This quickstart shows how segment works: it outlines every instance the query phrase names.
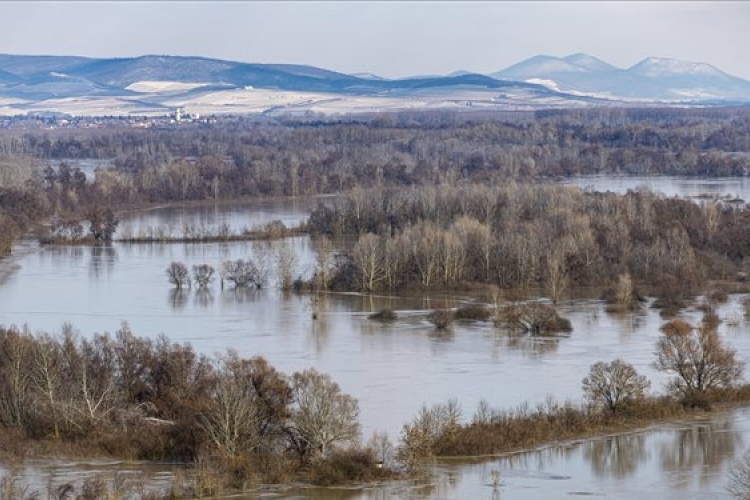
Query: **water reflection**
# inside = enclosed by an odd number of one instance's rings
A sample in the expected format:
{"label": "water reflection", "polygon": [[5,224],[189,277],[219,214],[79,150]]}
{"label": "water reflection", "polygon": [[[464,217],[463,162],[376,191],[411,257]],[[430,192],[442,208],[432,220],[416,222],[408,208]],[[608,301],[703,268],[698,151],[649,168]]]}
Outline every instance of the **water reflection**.
{"label": "water reflection", "polygon": [[104,274],[108,275],[112,273],[117,258],[117,254],[113,245],[98,245],[90,247],[89,275],[94,278],[101,278]]}
{"label": "water reflection", "polygon": [[169,291],[168,296],[169,303],[172,309],[179,310],[184,309],[188,302],[189,292],[183,289],[174,288]]}
{"label": "water reflection", "polygon": [[200,288],[195,291],[194,299],[194,303],[199,307],[204,309],[208,308],[212,306],[214,302],[214,296],[213,291],[209,288]]}
{"label": "water reflection", "polygon": [[309,313],[311,320],[311,336],[312,344],[316,354],[321,354],[327,349],[330,337],[332,317],[331,319],[330,300],[327,294],[314,294],[309,297]]}
{"label": "water reflection", "polygon": [[583,457],[591,464],[591,469],[596,476],[603,478],[612,477],[621,479],[633,476],[636,472],[640,463],[648,459],[648,452],[646,446],[646,439],[644,435],[636,434],[610,437],[602,439],[597,439],[583,445]]}
{"label": "water reflection", "polygon": [[82,263],[84,255],[84,247],[78,246],[48,246],[45,253],[40,253],[40,257],[44,258],[45,256],[49,257],[53,265],[64,269],[66,266],[75,265]]}
{"label": "water reflection", "polygon": [[[734,457],[743,447],[743,436],[735,429],[733,419],[725,418],[705,425],[692,426],[682,429],[675,429],[673,438],[668,442],[662,444],[659,450],[661,466],[667,472],[689,472],[691,477],[697,477],[702,485],[711,481]],[[690,481],[679,481],[675,484],[682,487],[687,487]]]}
{"label": "water reflection", "polygon": [[569,337],[567,335],[547,334],[539,334],[535,335],[527,333],[498,328],[495,337],[494,353],[499,357],[500,353],[510,350],[518,351],[532,358],[538,358],[555,353],[559,347],[560,339]]}

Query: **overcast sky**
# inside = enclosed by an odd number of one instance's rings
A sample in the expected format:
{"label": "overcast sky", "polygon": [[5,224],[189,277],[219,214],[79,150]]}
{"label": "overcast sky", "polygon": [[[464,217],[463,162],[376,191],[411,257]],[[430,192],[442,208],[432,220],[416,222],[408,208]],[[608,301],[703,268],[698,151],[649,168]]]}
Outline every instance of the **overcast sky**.
{"label": "overcast sky", "polygon": [[585,52],[626,68],[651,55],[707,62],[733,74],[750,80],[750,2],[539,2],[407,2],[395,1],[379,2],[345,1],[323,2],[183,2],[174,0],[162,2],[0,2],[0,53],[61,54],[107,57],[152,54],[197,55],[251,62],[303,63],[349,73],[370,72],[389,77],[423,74],[443,74],[460,69],[490,73],[537,54],[562,56],[577,52]]}

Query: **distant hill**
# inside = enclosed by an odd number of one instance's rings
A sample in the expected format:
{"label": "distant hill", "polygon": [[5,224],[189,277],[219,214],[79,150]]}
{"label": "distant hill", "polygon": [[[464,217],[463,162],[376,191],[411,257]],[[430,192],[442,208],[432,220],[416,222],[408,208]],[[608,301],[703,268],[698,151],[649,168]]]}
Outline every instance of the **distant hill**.
{"label": "distant hill", "polygon": [[590,55],[580,53],[565,57],[535,56],[490,75],[495,78],[507,80],[518,80],[544,84],[553,89],[568,92],[628,99],[675,101],[710,100],[750,100],[750,82],[727,74],[708,64],[688,62],[673,59],[650,57],[627,69],[618,68]]}
{"label": "distant hill", "polygon": [[750,83],[706,64],[650,57],[627,69],[618,68],[590,55],[579,53],[564,57],[536,56],[489,75],[482,75],[461,70],[445,75],[387,79],[369,73],[347,74],[306,65],[290,64],[258,64],[190,56],[149,55],[125,58],[95,58],[68,56],[40,56],[0,54],[0,98],[6,99],[2,114],[25,113],[138,113],[148,109],[157,114],[187,106],[205,113],[224,112],[341,112],[388,109],[528,109],[574,106],[611,105],[616,102],[673,102],[716,105],[726,102],[750,102]]}
{"label": "distant hill", "polygon": [[[217,85],[317,92],[376,92],[428,86],[436,86],[476,84],[485,87],[508,86],[489,77],[469,74],[447,77],[412,78],[393,80],[370,76],[360,77],[305,65],[281,64],[254,64],[199,57],[152,55],[130,58],[99,59],[74,57],[0,55],[0,83],[6,84],[6,90],[18,94],[28,91],[33,93],[48,92],[52,94],[64,94],[69,91],[77,94],[87,86],[94,92],[112,92],[116,89],[125,89],[134,83],[158,81]],[[55,88],[55,81],[60,87]]]}

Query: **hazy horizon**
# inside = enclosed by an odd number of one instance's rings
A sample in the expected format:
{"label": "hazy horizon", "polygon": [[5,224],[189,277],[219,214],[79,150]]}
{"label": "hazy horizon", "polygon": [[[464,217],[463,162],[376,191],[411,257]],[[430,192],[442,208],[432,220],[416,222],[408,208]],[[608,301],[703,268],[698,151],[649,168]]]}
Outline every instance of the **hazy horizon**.
{"label": "hazy horizon", "polygon": [[308,64],[346,73],[368,72],[391,78],[422,74],[446,74],[460,69],[489,74],[532,56],[543,54],[562,56],[583,51],[624,69],[651,55],[708,63],[736,76],[750,80],[750,60],[742,54],[750,44],[750,2],[284,2],[83,2],[2,2],[0,12],[6,21],[0,40],[0,52],[16,54],[73,55],[96,57],[129,57],[150,54],[203,56],[247,62]]}

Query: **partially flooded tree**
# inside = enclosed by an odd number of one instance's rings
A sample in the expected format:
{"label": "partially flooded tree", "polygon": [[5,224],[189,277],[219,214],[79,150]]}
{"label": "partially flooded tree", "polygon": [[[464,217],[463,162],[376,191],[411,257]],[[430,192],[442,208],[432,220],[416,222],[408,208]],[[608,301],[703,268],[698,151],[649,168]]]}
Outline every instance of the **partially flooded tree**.
{"label": "partially flooded tree", "polygon": [[278,245],[275,256],[277,274],[279,286],[282,290],[289,290],[292,288],[294,280],[294,274],[297,263],[297,256],[293,249],[288,244],[282,243]]}
{"label": "partially flooded tree", "polygon": [[381,282],[385,277],[385,270],[383,260],[383,251],[381,247],[380,240],[377,236],[371,233],[367,233],[360,236],[352,252],[354,262],[359,272],[362,289],[366,291],[372,291],[378,288]]}
{"label": "partially flooded tree", "polygon": [[335,263],[335,250],[332,242],[327,236],[322,235],[315,238],[316,262],[315,278],[318,288],[324,290],[328,289],[331,273]]}
{"label": "partially flooded tree", "polygon": [[110,209],[101,210],[97,209],[93,209],[87,214],[90,224],[89,231],[94,240],[101,242],[107,242],[111,241],[118,225],[119,221]]}
{"label": "partially flooded tree", "polygon": [[715,328],[705,323],[697,327],[676,318],[664,325],[661,330],[663,334],[657,343],[655,368],[676,376],[668,384],[670,392],[687,402],[695,398],[703,398],[709,391],[730,387],[742,378],[743,363],[738,359],[736,351],[724,345]]}
{"label": "partially flooded tree", "polygon": [[170,263],[169,267],[165,270],[169,281],[173,285],[178,289],[182,289],[184,285],[190,287],[190,275],[187,267],[184,263],[175,261]]}
{"label": "partially flooded tree", "polygon": [[314,368],[293,374],[292,381],[293,405],[291,415],[291,427],[298,450],[302,455],[317,454],[324,457],[335,445],[355,443],[360,435],[360,428],[358,420],[359,409],[357,399],[340,391],[340,387],[328,375],[319,373]]}
{"label": "partially flooded tree", "polygon": [[229,260],[224,262],[221,267],[220,276],[221,274],[222,287],[225,280],[230,283],[236,288],[249,288],[251,287],[259,289],[262,287],[264,280],[263,274],[253,261],[249,260],[238,259],[234,261]]}
{"label": "partially flooded tree", "polygon": [[198,287],[201,289],[207,288],[210,283],[213,279],[215,271],[213,267],[207,264],[202,264],[200,265],[194,265],[192,269],[193,269],[193,279]]}
{"label": "partially flooded tree", "polygon": [[567,332],[573,330],[569,320],[559,315],[554,307],[540,302],[511,302],[510,304],[499,306],[496,310],[496,315],[495,322],[501,325],[506,325],[510,330],[526,332],[533,334],[545,334],[559,332]]}
{"label": "partially flooded tree", "polygon": [[593,404],[603,406],[614,413],[624,405],[630,402],[643,398],[647,389],[650,385],[650,381],[643,375],[639,375],[632,365],[620,359],[616,359],[610,363],[598,362],[591,366],[588,376],[582,380],[582,387],[587,400]]}

